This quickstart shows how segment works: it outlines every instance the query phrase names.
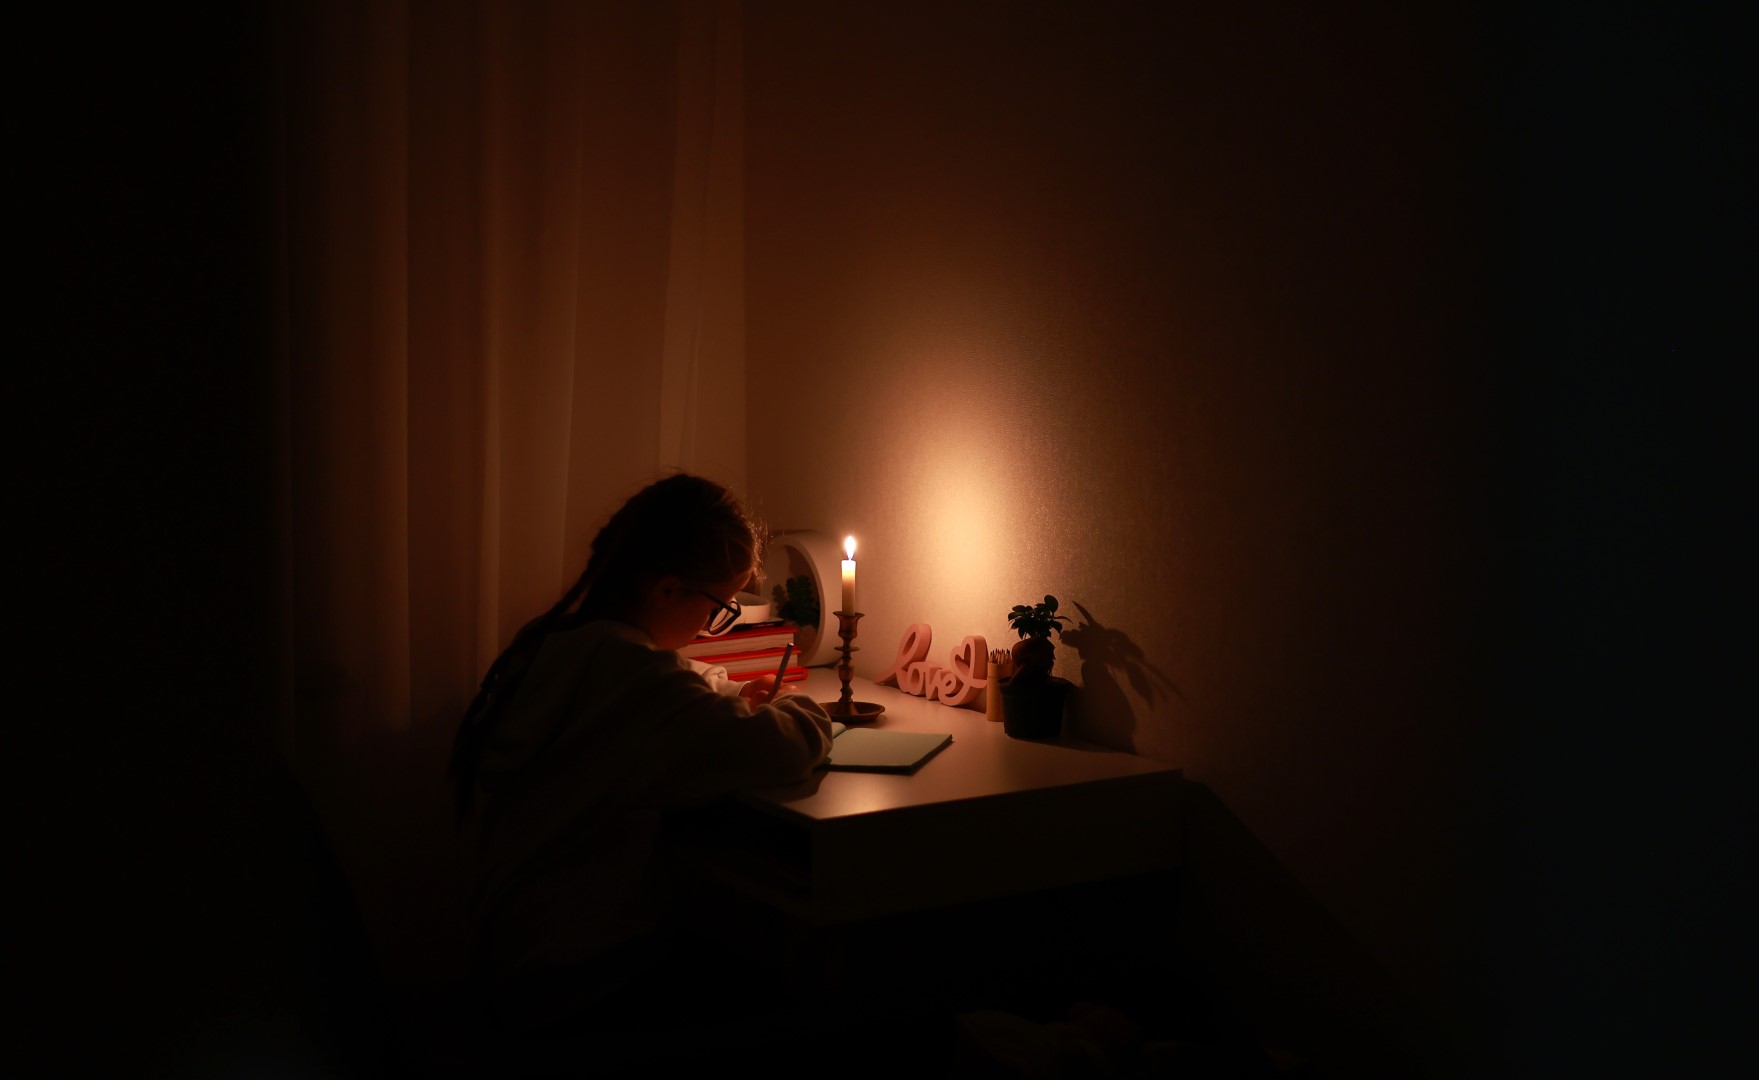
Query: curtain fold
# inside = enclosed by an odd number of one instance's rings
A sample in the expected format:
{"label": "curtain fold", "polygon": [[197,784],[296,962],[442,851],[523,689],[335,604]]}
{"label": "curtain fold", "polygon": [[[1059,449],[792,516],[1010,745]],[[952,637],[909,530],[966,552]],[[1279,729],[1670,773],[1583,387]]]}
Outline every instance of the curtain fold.
{"label": "curtain fold", "polygon": [[737,3],[603,3],[379,2],[286,3],[275,8],[281,246],[279,275],[291,733],[296,742],[380,731],[450,732],[488,663],[523,622],[553,600],[584,565],[592,535],[626,495],[673,466],[697,470],[742,488],[744,414],[739,232]]}

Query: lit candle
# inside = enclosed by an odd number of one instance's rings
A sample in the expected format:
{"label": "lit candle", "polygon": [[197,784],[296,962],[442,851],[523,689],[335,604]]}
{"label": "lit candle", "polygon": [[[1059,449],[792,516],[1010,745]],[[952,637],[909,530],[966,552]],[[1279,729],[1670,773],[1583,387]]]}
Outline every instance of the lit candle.
{"label": "lit candle", "polygon": [[841,563],[842,595],[842,611],[850,613],[855,613],[855,566],[854,553],[856,544],[853,536],[847,536],[844,545],[846,557]]}

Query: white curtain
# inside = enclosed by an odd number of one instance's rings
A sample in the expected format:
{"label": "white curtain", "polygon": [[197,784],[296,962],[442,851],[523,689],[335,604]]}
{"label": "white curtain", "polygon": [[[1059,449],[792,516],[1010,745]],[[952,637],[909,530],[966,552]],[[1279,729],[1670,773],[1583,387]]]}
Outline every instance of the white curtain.
{"label": "white curtain", "polygon": [[484,669],[518,625],[552,600],[582,568],[593,532],[626,495],[672,466],[704,472],[740,488],[744,480],[738,5],[726,2],[505,3],[457,1],[292,3],[278,9],[280,300],[289,626],[285,650],[293,705],[286,723],[295,742],[372,730],[451,727]]}

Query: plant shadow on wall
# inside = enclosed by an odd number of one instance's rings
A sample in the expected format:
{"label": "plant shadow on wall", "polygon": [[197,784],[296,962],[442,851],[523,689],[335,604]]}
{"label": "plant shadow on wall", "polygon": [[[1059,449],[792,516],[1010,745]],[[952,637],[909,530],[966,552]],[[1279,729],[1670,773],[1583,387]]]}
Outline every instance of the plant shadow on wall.
{"label": "plant shadow on wall", "polygon": [[1124,683],[1148,708],[1167,695],[1185,701],[1184,693],[1170,677],[1147,660],[1139,646],[1122,630],[1102,624],[1078,601],[1074,606],[1083,620],[1061,633],[1061,640],[1075,651],[1081,662],[1081,691],[1073,698],[1079,728],[1088,740],[1135,752],[1138,722],[1130,697],[1124,690]]}

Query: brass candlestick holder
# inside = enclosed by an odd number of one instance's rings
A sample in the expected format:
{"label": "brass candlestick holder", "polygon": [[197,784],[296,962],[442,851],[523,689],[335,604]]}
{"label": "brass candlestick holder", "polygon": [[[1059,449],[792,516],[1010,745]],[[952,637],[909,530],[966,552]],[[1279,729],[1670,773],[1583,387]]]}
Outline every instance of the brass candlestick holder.
{"label": "brass candlestick holder", "polygon": [[835,702],[820,702],[831,717],[847,723],[874,719],[883,713],[883,707],[876,703],[853,700],[852,683],[853,671],[851,654],[859,649],[852,644],[857,632],[857,623],[864,613],[839,611],[834,612],[838,619],[838,635],[843,643],[836,648],[842,655],[836,667],[841,684],[840,696]]}

